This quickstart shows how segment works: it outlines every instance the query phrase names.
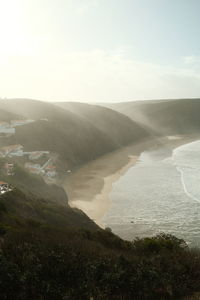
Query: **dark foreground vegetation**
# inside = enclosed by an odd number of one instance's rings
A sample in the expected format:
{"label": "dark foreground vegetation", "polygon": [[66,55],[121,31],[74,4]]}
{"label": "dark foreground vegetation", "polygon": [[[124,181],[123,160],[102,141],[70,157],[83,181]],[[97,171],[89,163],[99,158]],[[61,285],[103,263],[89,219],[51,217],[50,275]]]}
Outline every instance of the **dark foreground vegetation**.
{"label": "dark foreground vegetation", "polygon": [[[70,222],[70,226],[63,222],[51,222],[48,211],[44,208],[39,218],[32,215],[20,215],[15,207],[16,203],[14,197],[23,198],[23,192],[14,191],[0,198],[0,299],[94,299],[177,299],[200,290],[200,251],[188,249],[184,241],[169,235],[162,234],[153,238],[138,239],[133,242],[124,241],[107,230],[102,230],[94,226],[91,230],[87,229],[73,228]],[[54,210],[58,215],[57,208],[51,206],[51,216]],[[31,210],[35,207],[31,201]],[[26,198],[27,206],[30,199]],[[23,199],[22,205],[26,204]]]}

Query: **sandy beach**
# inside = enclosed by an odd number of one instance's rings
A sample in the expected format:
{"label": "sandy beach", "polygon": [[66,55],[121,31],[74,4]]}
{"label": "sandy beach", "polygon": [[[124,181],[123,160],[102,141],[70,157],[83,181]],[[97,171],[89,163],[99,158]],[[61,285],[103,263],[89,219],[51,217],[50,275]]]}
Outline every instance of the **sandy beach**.
{"label": "sandy beach", "polygon": [[109,195],[112,189],[112,185],[132,167],[136,164],[139,156],[143,151],[156,149],[163,146],[171,151],[177,147],[195,140],[199,139],[199,136],[171,136],[169,137],[143,140],[137,144],[132,145],[111,153],[93,161],[81,167],[67,176],[63,183],[63,186],[68,195],[70,207],[76,207],[82,210],[93,220],[100,226],[103,227],[102,218],[111,205],[111,200],[109,199]]}

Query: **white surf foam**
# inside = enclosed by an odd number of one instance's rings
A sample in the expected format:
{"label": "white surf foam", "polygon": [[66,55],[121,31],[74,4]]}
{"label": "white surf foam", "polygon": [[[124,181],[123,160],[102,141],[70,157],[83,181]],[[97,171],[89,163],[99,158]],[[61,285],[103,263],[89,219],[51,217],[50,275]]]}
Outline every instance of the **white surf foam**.
{"label": "white surf foam", "polygon": [[[199,197],[195,196],[191,186],[189,185],[188,184],[187,179],[184,178],[188,176],[188,172],[192,170],[195,176],[195,172],[196,174],[196,178],[198,179],[200,171],[200,141],[197,141],[190,143],[179,147],[174,150],[173,153],[172,157],[173,163],[179,173],[180,173],[181,177],[181,181],[185,194],[193,200],[200,203],[200,181],[199,184]],[[198,186],[198,181],[196,186],[197,188]]]}

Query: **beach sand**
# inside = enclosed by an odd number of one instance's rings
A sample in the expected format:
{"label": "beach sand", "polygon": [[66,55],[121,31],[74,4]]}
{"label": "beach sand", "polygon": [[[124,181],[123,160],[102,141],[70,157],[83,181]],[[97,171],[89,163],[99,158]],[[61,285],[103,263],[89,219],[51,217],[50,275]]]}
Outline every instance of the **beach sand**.
{"label": "beach sand", "polygon": [[143,140],[143,141],[133,145],[124,148],[101,157],[79,168],[78,170],[74,171],[67,176],[63,182],[63,186],[68,196],[70,206],[79,208],[83,211],[100,226],[105,227],[102,223],[102,218],[109,208],[111,204],[111,201],[109,197],[110,191],[111,193],[113,183],[115,182],[128,171],[128,169],[135,165],[140,155],[143,151],[156,149],[163,146],[171,151],[177,147],[182,145],[199,139],[199,136],[175,136],[169,137]]}

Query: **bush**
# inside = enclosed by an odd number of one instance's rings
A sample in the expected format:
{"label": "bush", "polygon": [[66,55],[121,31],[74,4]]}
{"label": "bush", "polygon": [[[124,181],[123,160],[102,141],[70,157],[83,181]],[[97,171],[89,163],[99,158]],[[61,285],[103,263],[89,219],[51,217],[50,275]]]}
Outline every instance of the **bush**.
{"label": "bush", "polygon": [[[102,230],[95,232],[80,230],[65,229],[61,230],[40,226],[40,227],[32,225],[25,229],[11,230],[6,234],[2,248],[0,264],[0,279],[1,299],[70,299],[105,299],[170,299],[189,294],[199,289],[200,273],[200,251],[182,247],[183,241],[172,236],[163,234],[152,238],[138,239],[132,243],[121,240],[111,233]],[[11,285],[11,281],[14,282],[11,289],[5,288]]]}
{"label": "bush", "polygon": [[133,245],[134,248],[137,253],[144,254],[152,254],[159,253],[162,251],[171,251],[169,252],[176,251],[183,251],[183,249],[187,249],[188,247],[185,241],[181,239],[179,239],[174,236],[169,234],[162,233],[152,238],[146,237],[148,238],[138,239],[134,240]]}

